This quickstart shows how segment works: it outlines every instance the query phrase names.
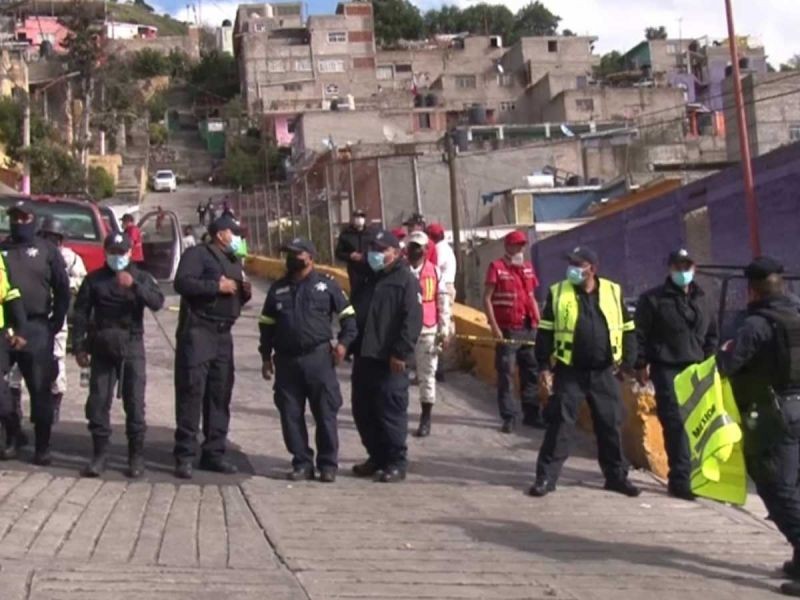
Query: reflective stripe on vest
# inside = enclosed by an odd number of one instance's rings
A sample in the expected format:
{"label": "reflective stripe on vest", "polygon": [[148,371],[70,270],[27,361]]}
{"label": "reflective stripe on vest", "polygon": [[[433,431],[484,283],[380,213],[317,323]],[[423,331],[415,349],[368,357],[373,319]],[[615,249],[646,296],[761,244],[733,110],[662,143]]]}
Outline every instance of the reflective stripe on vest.
{"label": "reflective stripe on vest", "polygon": [[[0,255],[0,305],[4,304],[7,301],[17,300],[21,298],[21,294],[17,288],[11,288],[8,278],[6,264],[4,258]],[[0,309],[0,329],[4,329],[6,325],[5,320],[5,311]]]}
{"label": "reflective stripe on vest", "polygon": [[[554,331],[554,355],[557,360],[567,365],[572,365],[573,343],[579,314],[579,305],[575,287],[566,280],[551,287],[554,321],[540,321],[539,328]],[[621,306],[621,289],[619,285],[605,279],[598,279],[599,306],[608,326],[613,359],[615,363],[621,362],[623,351],[623,333],[634,330],[634,322],[624,321]]]}
{"label": "reflective stripe on vest", "polygon": [[742,432],[739,423],[739,414],[729,383],[721,378],[716,368],[716,359],[712,357],[703,363],[689,367],[675,378],[674,387],[679,409],[689,443],[691,466],[691,484],[693,492],[699,495],[731,503],[742,504],[746,498],[746,474],[741,446]]}
{"label": "reflective stripe on vest", "polygon": [[429,261],[426,260],[423,265],[419,277],[422,298],[423,318],[423,326],[427,328],[436,327],[438,323],[438,315],[437,294],[439,282],[435,265]]}

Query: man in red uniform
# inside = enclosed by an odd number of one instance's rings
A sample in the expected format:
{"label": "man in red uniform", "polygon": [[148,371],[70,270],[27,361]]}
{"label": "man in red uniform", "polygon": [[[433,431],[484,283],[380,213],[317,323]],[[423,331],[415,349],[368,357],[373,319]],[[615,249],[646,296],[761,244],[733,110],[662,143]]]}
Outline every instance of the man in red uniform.
{"label": "man in red uniform", "polygon": [[526,260],[525,249],[528,243],[526,234],[516,230],[505,237],[505,256],[491,263],[486,274],[484,297],[484,307],[494,338],[519,341],[526,344],[508,342],[498,343],[496,347],[495,364],[497,372],[497,396],[503,433],[513,433],[518,414],[512,395],[514,357],[518,366],[521,391],[521,401],[524,424],[539,428],[543,426],[538,406],[537,387],[538,370],[533,343],[536,337],[536,328],[540,319],[540,312],[534,296],[538,281],[530,261]]}
{"label": "man in red uniform", "polygon": [[131,242],[131,262],[140,263],[144,261],[141,230],[136,224],[134,217],[130,214],[125,214],[122,218],[122,225],[124,233],[127,235]]}

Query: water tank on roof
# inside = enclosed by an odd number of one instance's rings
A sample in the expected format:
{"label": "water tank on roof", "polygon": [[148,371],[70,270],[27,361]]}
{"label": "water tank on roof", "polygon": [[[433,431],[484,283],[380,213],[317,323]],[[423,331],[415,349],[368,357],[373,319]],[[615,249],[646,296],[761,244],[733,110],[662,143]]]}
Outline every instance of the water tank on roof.
{"label": "water tank on roof", "polygon": [[40,57],[46,59],[53,55],[53,43],[47,40],[43,40],[40,45]]}
{"label": "water tank on roof", "polygon": [[525,177],[525,183],[528,187],[535,188],[555,188],[555,180],[553,174],[535,173]]}
{"label": "water tank on roof", "polygon": [[565,183],[567,187],[575,187],[583,185],[583,180],[581,176],[577,175],[573,175],[568,177]]}
{"label": "water tank on roof", "polygon": [[230,20],[229,19],[225,19],[222,23],[222,27],[232,27],[232,24]]}
{"label": "water tank on roof", "polygon": [[487,122],[487,113],[485,105],[481,104],[474,104],[469,110],[469,121],[471,125],[485,125]]}
{"label": "water tank on roof", "polygon": [[438,105],[438,100],[435,94],[431,93],[424,96],[424,105],[427,107],[434,107]]}

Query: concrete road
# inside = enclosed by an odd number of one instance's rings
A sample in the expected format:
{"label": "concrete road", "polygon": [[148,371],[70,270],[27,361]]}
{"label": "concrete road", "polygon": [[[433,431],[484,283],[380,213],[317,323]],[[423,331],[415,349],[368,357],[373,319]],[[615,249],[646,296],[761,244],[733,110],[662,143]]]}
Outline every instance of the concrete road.
{"label": "concrete road", "polygon": [[197,207],[200,202],[206,203],[210,197],[220,207],[225,196],[233,193],[229,189],[204,185],[180,185],[177,191],[172,193],[160,192],[147,192],[141,204],[140,214],[143,214],[160,206],[165,210],[176,212],[184,225],[194,225],[198,223]]}
{"label": "concrete road", "polygon": [[[237,377],[232,414],[231,454],[243,473],[230,478],[201,473],[189,484],[171,478],[173,409],[172,345],[177,313],[167,310],[147,319],[148,409],[147,478],[133,483],[124,479],[125,447],[119,403],[114,408],[115,433],[112,465],[104,480],[83,480],[76,475],[91,450],[81,408],[87,391],[78,387],[75,369],[70,372],[71,386],[54,439],[55,465],[46,469],[30,467],[28,451],[20,462],[3,463],[0,475],[0,599],[5,600],[219,599],[431,598],[652,600],[765,599],[776,597],[776,566],[790,555],[788,546],[770,524],[747,513],[709,502],[687,503],[667,497],[661,484],[642,472],[633,476],[646,492],[635,500],[605,492],[588,436],[578,445],[556,493],[538,501],[526,495],[541,434],[527,429],[510,436],[499,433],[493,391],[466,375],[452,375],[439,392],[432,437],[423,440],[409,439],[411,466],[407,483],[389,486],[351,478],[348,468],[365,457],[349,411],[349,368],[339,370],[345,403],[341,416],[342,468],[337,484],[289,483],[283,477],[289,466],[269,385],[260,378],[256,323],[264,286],[235,328]],[[417,420],[416,390],[412,391],[412,422]]]}

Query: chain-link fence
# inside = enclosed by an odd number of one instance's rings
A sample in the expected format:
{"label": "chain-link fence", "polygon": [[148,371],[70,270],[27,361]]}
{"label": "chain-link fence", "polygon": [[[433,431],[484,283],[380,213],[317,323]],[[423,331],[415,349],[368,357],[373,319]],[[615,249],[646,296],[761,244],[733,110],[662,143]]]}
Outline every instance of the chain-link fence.
{"label": "chain-link fence", "polygon": [[381,175],[387,171],[381,157],[333,160],[329,157],[322,157],[305,170],[294,173],[289,181],[264,186],[236,195],[234,206],[245,229],[251,253],[277,257],[283,244],[294,237],[311,238],[317,249],[317,263],[333,264],[336,240],[343,227],[349,222],[354,209],[364,210],[373,224],[393,226],[400,223],[386,222],[395,212],[385,206],[384,199],[392,201],[397,195],[398,186],[413,189],[414,183],[413,171],[409,168],[405,176],[399,178],[393,173],[390,190],[384,190]]}

